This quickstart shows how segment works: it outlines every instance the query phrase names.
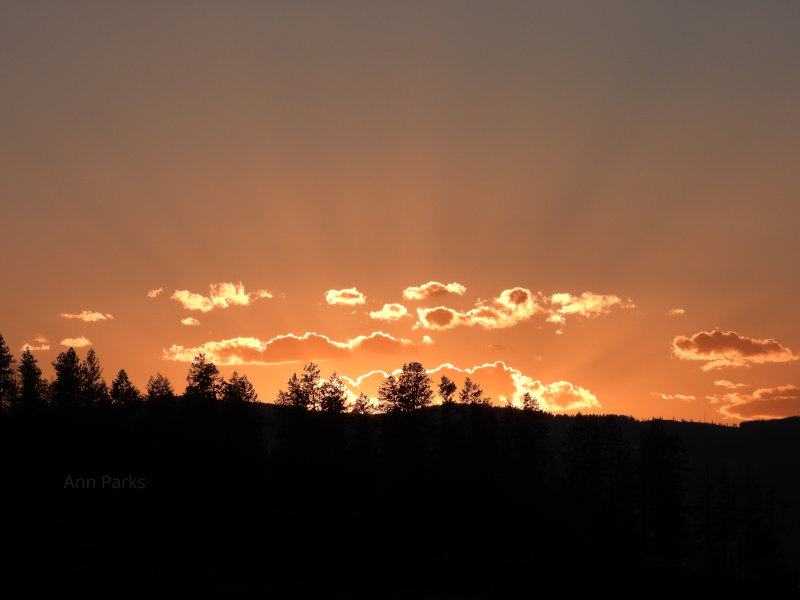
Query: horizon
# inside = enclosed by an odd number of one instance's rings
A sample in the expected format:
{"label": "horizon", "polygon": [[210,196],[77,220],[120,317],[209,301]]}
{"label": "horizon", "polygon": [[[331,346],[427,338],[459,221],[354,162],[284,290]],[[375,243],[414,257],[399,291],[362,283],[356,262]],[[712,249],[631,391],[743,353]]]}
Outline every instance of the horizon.
{"label": "horizon", "polygon": [[794,166],[800,134],[800,4],[738,5],[716,0],[701,6],[650,5],[619,1],[597,5],[410,3],[394,6],[278,4],[56,5],[25,3],[0,8],[0,73],[11,83],[0,95],[0,186],[4,226],[0,244],[5,284],[0,299],[0,331],[16,360],[29,345],[47,379],[53,379],[52,360],[72,345],[81,356],[94,347],[108,383],[123,368],[140,390],[159,371],[181,392],[192,357],[203,352],[227,380],[234,370],[247,375],[263,402],[272,402],[291,375],[313,360],[326,378],[335,369],[353,394],[374,396],[381,377],[413,360],[423,364],[435,382],[444,373],[460,387],[469,375],[500,405],[531,392],[550,413],[616,414],[726,423],[800,415],[800,322],[796,317],[800,172]]}

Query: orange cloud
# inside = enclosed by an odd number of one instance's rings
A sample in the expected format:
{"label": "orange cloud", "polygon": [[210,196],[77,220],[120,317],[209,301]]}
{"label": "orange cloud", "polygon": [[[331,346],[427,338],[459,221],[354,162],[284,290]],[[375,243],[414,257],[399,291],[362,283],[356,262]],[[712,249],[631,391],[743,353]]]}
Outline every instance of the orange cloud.
{"label": "orange cloud", "polygon": [[651,395],[657,396],[664,400],[677,400],[685,402],[690,402],[695,400],[697,398],[693,395],[675,394],[670,394],[655,392],[651,392]]}
{"label": "orange cloud", "polygon": [[190,363],[197,354],[204,353],[209,360],[220,365],[259,364],[269,365],[291,362],[345,358],[358,351],[374,354],[398,354],[404,350],[420,346],[409,339],[397,338],[382,332],[374,332],[367,336],[362,335],[343,342],[334,341],[324,335],[308,332],[300,336],[293,334],[280,335],[266,341],[250,337],[240,337],[218,341],[207,342],[199,346],[189,347],[174,345],[163,351],[163,359]]}
{"label": "orange cloud", "polygon": [[237,284],[227,283],[210,284],[210,296],[205,296],[185,290],[177,290],[172,294],[171,298],[181,303],[186,310],[198,310],[205,313],[217,308],[226,308],[232,306],[245,306],[258,299],[265,298],[272,298],[272,294],[267,290],[258,290],[248,293],[241,282]]}
{"label": "orange cloud", "polygon": [[62,346],[78,348],[87,346],[92,345],[92,341],[83,336],[76,338],[65,338],[60,341],[60,343]]}
{"label": "orange cloud", "polygon": [[163,292],[163,288],[156,288],[158,289],[153,289],[147,292],[147,296],[150,298],[155,298],[160,294]]}
{"label": "orange cloud", "polygon": [[673,339],[672,348],[673,353],[678,359],[707,361],[702,367],[703,371],[733,366],[746,366],[771,362],[789,362],[798,358],[791,350],[772,339],[758,339],[746,337],[732,331],[724,332],[715,329],[711,332],[698,332],[690,338],[683,336],[677,336]]}
{"label": "orange cloud", "polygon": [[433,296],[449,294],[463,295],[467,288],[459,283],[455,282],[448,284],[444,284],[434,281],[430,281],[420,286],[414,287],[414,286],[406,288],[402,293],[404,298],[410,300],[421,300]]}
{"label": "orange cloud", "polygon": [[[434,389],[442,374],[461,385],[466,376],[476,381],[492,399],[493,405],[504,405],[507,399],[517,407],[522,407],[522,398],[526,392],[538,398],[541,408],[552,412],[593,411],[601,410],[601,405],[590,391],[566,381],[561,381],[545,384],[523,374],[518,370],[508,366],[502,360],[467,368],[459,368],[447,363],[426,371],[433,381]],[[361,391],[373,398],[377,396],[377,388],[389,372],[375,370],[355,378],[342,377],[349,390],[351,397],[356,397]],[[401,371],[397,368],[393,373],[397,377]]]}
{"label": "orange cloud", "polygon": [[500,295],[489,303],[479,302],[473,309],[463,312],[441,306],[433,308],[417,308],[418,321],[414,327],[437,330],[445,330],[461,325],[472,326],[477,325],[487,329],[507,328],[528,319],[535,314],[543,313],[544,309],[537,304],[533,292],[524,288],[516,287],[502,291]]}
{"label": "orange cloud", "polygon": [[762,419],[781,418],[800,414],[800,388],[793,385],[777,386],[779,387],[757,389],[751,394],[730,393],[723,396],[721,401],[727,403],[719,409],[721,414],[728,418],[740,420],[747,419]]}
{"label": "orange cloud", "polygon": [[683,315],[686,311],[682,308],[672,308],[668,310],[666,314],[669,316],[674,316]]}
{"label": "orange cloud", "polygon": [[181,323],[186,326],[197,326],[201,323],[196,318],[190,317],[188,317],[181,320]]}
{"label": "orange cloud", "polygon": [[712,383],[716,386],[723,387],[730,389],[734,389],[738,388],[747,387],[747,384],[741,383],[734,383],[728,380],[720,379],[721,380],[716,380]]}
{"label": "orange cloud", "polygon": [[400,304],[395,303],[393,304],[384,304],[383,308],[377,311],[373,311],[369,313],[369,317],[373,319],[391,321],[396,320],[408,315],[406,307]]}
{"label": "orange cloud", "polygon": [[616,295],[604,295],[585,292],[578,296],[574,296],[568,293],[557,293],[552,295],[550,299],[551,304],[549,321],[559,323],[563,322],[566,315],[576,315],[584,317],[594,317],[609,313],[612,308],[617,306],[627,309],[636,307],[629,298],[625,302]]}
{"label": "orange cloud", "polygon": [[344,305],[351,306],[364,304],[366,300],[365,296],[355,288],[349,288],[345,289],[337,290],[332,289],[325,292],[325,300],[330,305]]}
{"label": "orange cloud", "polygon": [[23,345],[20,350],[24,352],[26,348],[32,351],[44,351],[51,350],[47,339],[41,336],[37,336],[39,337],[34,338],[34,344],[28,343]]}
{"label": "orange cloud", "polygon": [[97,321],[113,319],[113,315],[85,310],[79,314],[61,313],[60,316],[64,318],[81,320],[85,322],[95,322]]}

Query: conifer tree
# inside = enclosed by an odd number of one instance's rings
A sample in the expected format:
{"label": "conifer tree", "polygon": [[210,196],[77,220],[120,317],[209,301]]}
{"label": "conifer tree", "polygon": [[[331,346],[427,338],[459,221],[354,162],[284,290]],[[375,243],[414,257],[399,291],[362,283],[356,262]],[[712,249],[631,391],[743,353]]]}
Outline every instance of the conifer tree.
{"label": "conifer tree", "polygon": [[142,398],[141,394],[137,388],[131,383],[125,370],[121,369],[112,383],[110,394],[111,401],[115,404],[126,405],[131,405],[140,402]]}

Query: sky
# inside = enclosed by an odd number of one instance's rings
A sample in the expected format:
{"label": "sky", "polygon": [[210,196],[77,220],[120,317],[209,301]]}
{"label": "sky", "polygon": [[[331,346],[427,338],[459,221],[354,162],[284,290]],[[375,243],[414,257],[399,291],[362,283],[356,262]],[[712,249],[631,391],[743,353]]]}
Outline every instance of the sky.
{"label": "sky", "polygon": [[552,412],[608,413],[730,423],[800,414],[800,247],[798,243],[800,172],[800,4],[791,1],[611,2],[50,2],[0,2],[0,266],[0,332],[17,358],[28,344],[48,378],[56,355],[73,345],[81,356],[93,346],[109,383],[122,367],[140,389],[159,371],[181,392],[191,358],[202,351],[228,377],[235,370],[247,374],[263,401],[272,401],[291,375],[313,359],[326,377],[335,369],[352,391],[373,395],[382,377],[410,361],[421,361],[433,378],[474,379],[498,404],[517,403],[527,390]]}

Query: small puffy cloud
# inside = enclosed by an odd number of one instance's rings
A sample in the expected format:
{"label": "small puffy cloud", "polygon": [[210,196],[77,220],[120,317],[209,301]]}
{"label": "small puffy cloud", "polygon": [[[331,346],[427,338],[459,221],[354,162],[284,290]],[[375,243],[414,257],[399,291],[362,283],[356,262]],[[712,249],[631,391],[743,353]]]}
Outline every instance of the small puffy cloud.
{"label": "small puffy cloud", "polygon": [[77,348],[88,346],[92,345],[92,341],[83,336],[75,338],[65,338],[60,341],[60,344],[63,346]]}
{"label": "small puffy cloud", "polygon": [[328,305],[341,305],[352,306],[364,304],[366,300],[365,296],[355,288],[345,288],[347,289],[336,290],[332,289],[325,292],[325,299]]}
{"label": "small puffy cloud", "polygon": [[24,352],[27,348],[31,351],[46,351],[50,349],[48,341],[45,337],[37,336],[32,343],[24,344],[20,350]]}
{"label": "small puffy cloud", "polygon": [[463,295],[467,288],[461,284],[456,282],[445,284],[433,281],[430,281],[420,286],[414,286],[406,288],[402,293],[403,297],[408,300],[421,300],[433,296],[437,296],[449,294]]}
{"label": "small puffy cloud", "polygon": [[793,385],[786,385],[777,387],[756,389],[752,394],[732,393],[726,394],[719,400],[723,405],[719,408],[720,413],[726,417],[737,420],[782,418],[796,415],[800,415],[800,388]]}
{"label": "small puffy cloud", "polygon": [[734,383],[727,380],[721,379],[719,380],[715,380],[713,383],[715,386],[728,388],[729,389],[734,389],[738,388],[747,387],[747,384],[741,383]]}
{"label": "small puffy cloud", "polygon": [[658,392],[651,392],[651,394],[660,398],[664,400],[678,400],[684,402],[690,402],[695,400],[697,398],[693,395],[675,394],[660,393]]}
{"label": "small puffy cloud", "polygon": [[[479,384],[487,395],[491,397],[494,405],[504,405],[507,399],[516,406],[521,407],[523,397],[526,392],[537,398],[542,408],[551,412],[598,411],[601,407],[595,396],[586,389],[566,381],[559,381],[547,384],[525,375],[518,370],[508,366],[502,360],[467,368],[459,368],[447,363],[426,371],[432,380],[434,389],[443,374],[461,386],[466,376]],[[361,391],[373,398],[377,396],[378,386],[389,373],[382,371],[371,371],[354,379],[341,377],[354,397]],[[396,377],[400,374],[400,368],[392,372]]]}
{"label": "small puffy cloud", "polygon": [[272,294],[267,290],[257,290],[253,292],[246,292],[242,283],[235,284],[231,283],[219,283],[210,285],[210,292],[208,296],[184,290],[177,290],[172,294],[171,298],[179,302],[186,310],[198,310],[205,313],[217,308],[226,308],[232,306],[246,306],[259,299],[266,298],[272,298]]}
{"label": "small puffy cloud", "polygon": [[369,313],[369,317],[373,319],[380,320],[391,321],[396,320],[408,315],[406,307],[400,304],[395,303],[393,304],[384,304],[383,308],[377,311],[373,311]]}
{"label": "small puffy cloud", "polygon": [[150,298],[155,298],[160,295],[163,291],[163,288],[158,288],[156,289],[152,289],[147,292],[147,296]]}
{"label": "small puffy cloud", "polygon": [[374,332],[367,336],[363,335],[341,342],[333,340],[324,335],[311,332],[307,332],[301,336],[293,334],[280,335],[266,341],[250,337],[240,337],[218,341],[211,341],[195,347],[186,347],[174,344],[163,352],[164,359],[182,362],[191,362],[196,355],[204,353],[210,361],[222,365],[255,364],[279,364],[291,362],[345,358],[356,352],[375,354],[395,355],[410,348],[419,348],[420,345],[404,338],[397,338],[382,332]]}
{"label": "small puffy cloud", "polygon": [[753,364],[762,364],[770,362],[789,362],[798,358],[791,350],[772,339],[757,339],[744,336],[732,331],[724,332],[715,329],[711,332],[700,331],[691,337],[677,336],[673,339],[672,348],[673,353],[678,359],[703,361],[707,363],[702,367],[702,371],[734,366],[749,366]]}
{"label": "small puffy cloud", "polygon": [[683,315],[686,311],[682,308],[672,308],[668,310],[666,314],[669,316],[674,316]]}
{"label": "small puffy cloud", "polygon": [[494,329],[510,327],[539,313],[543,313],[544,309],[538,304],[533,293],[527,289],[518,287],[505,290],[490,302],[480,302],[473,308],[464,312],[441,306],[433,308],[417,308],[418,321],[415,327],[436,330],[445,330],[461,325],[471,326],[478,325],[485,329]]}
{"label": "small puffy cloud", "polygon": [[578,296],[574,296],[568,293],[556,293],[551,296],[550,321],[561,323],[566,315],[575,315],[585,317],[594,317],[609,313],[612,308],[616,307],[628,309],[636,308],[631,300],[624,301],[616,295],[609,295],[595,294],[591,292],[585,292]]}
{"label": "small puffy cloud", "polygon": [[94,322],[113,319],[113,315],[85,310],[78,314],[66,313],[60,313],[60,317],[71,319],[78,319],[87,322]]}
{"label": "small puffy cloud", "polygon": [[188,317],[181,320],[181,323],[186,326],[197,326],[201,323],[196,318],[190,317]]}

